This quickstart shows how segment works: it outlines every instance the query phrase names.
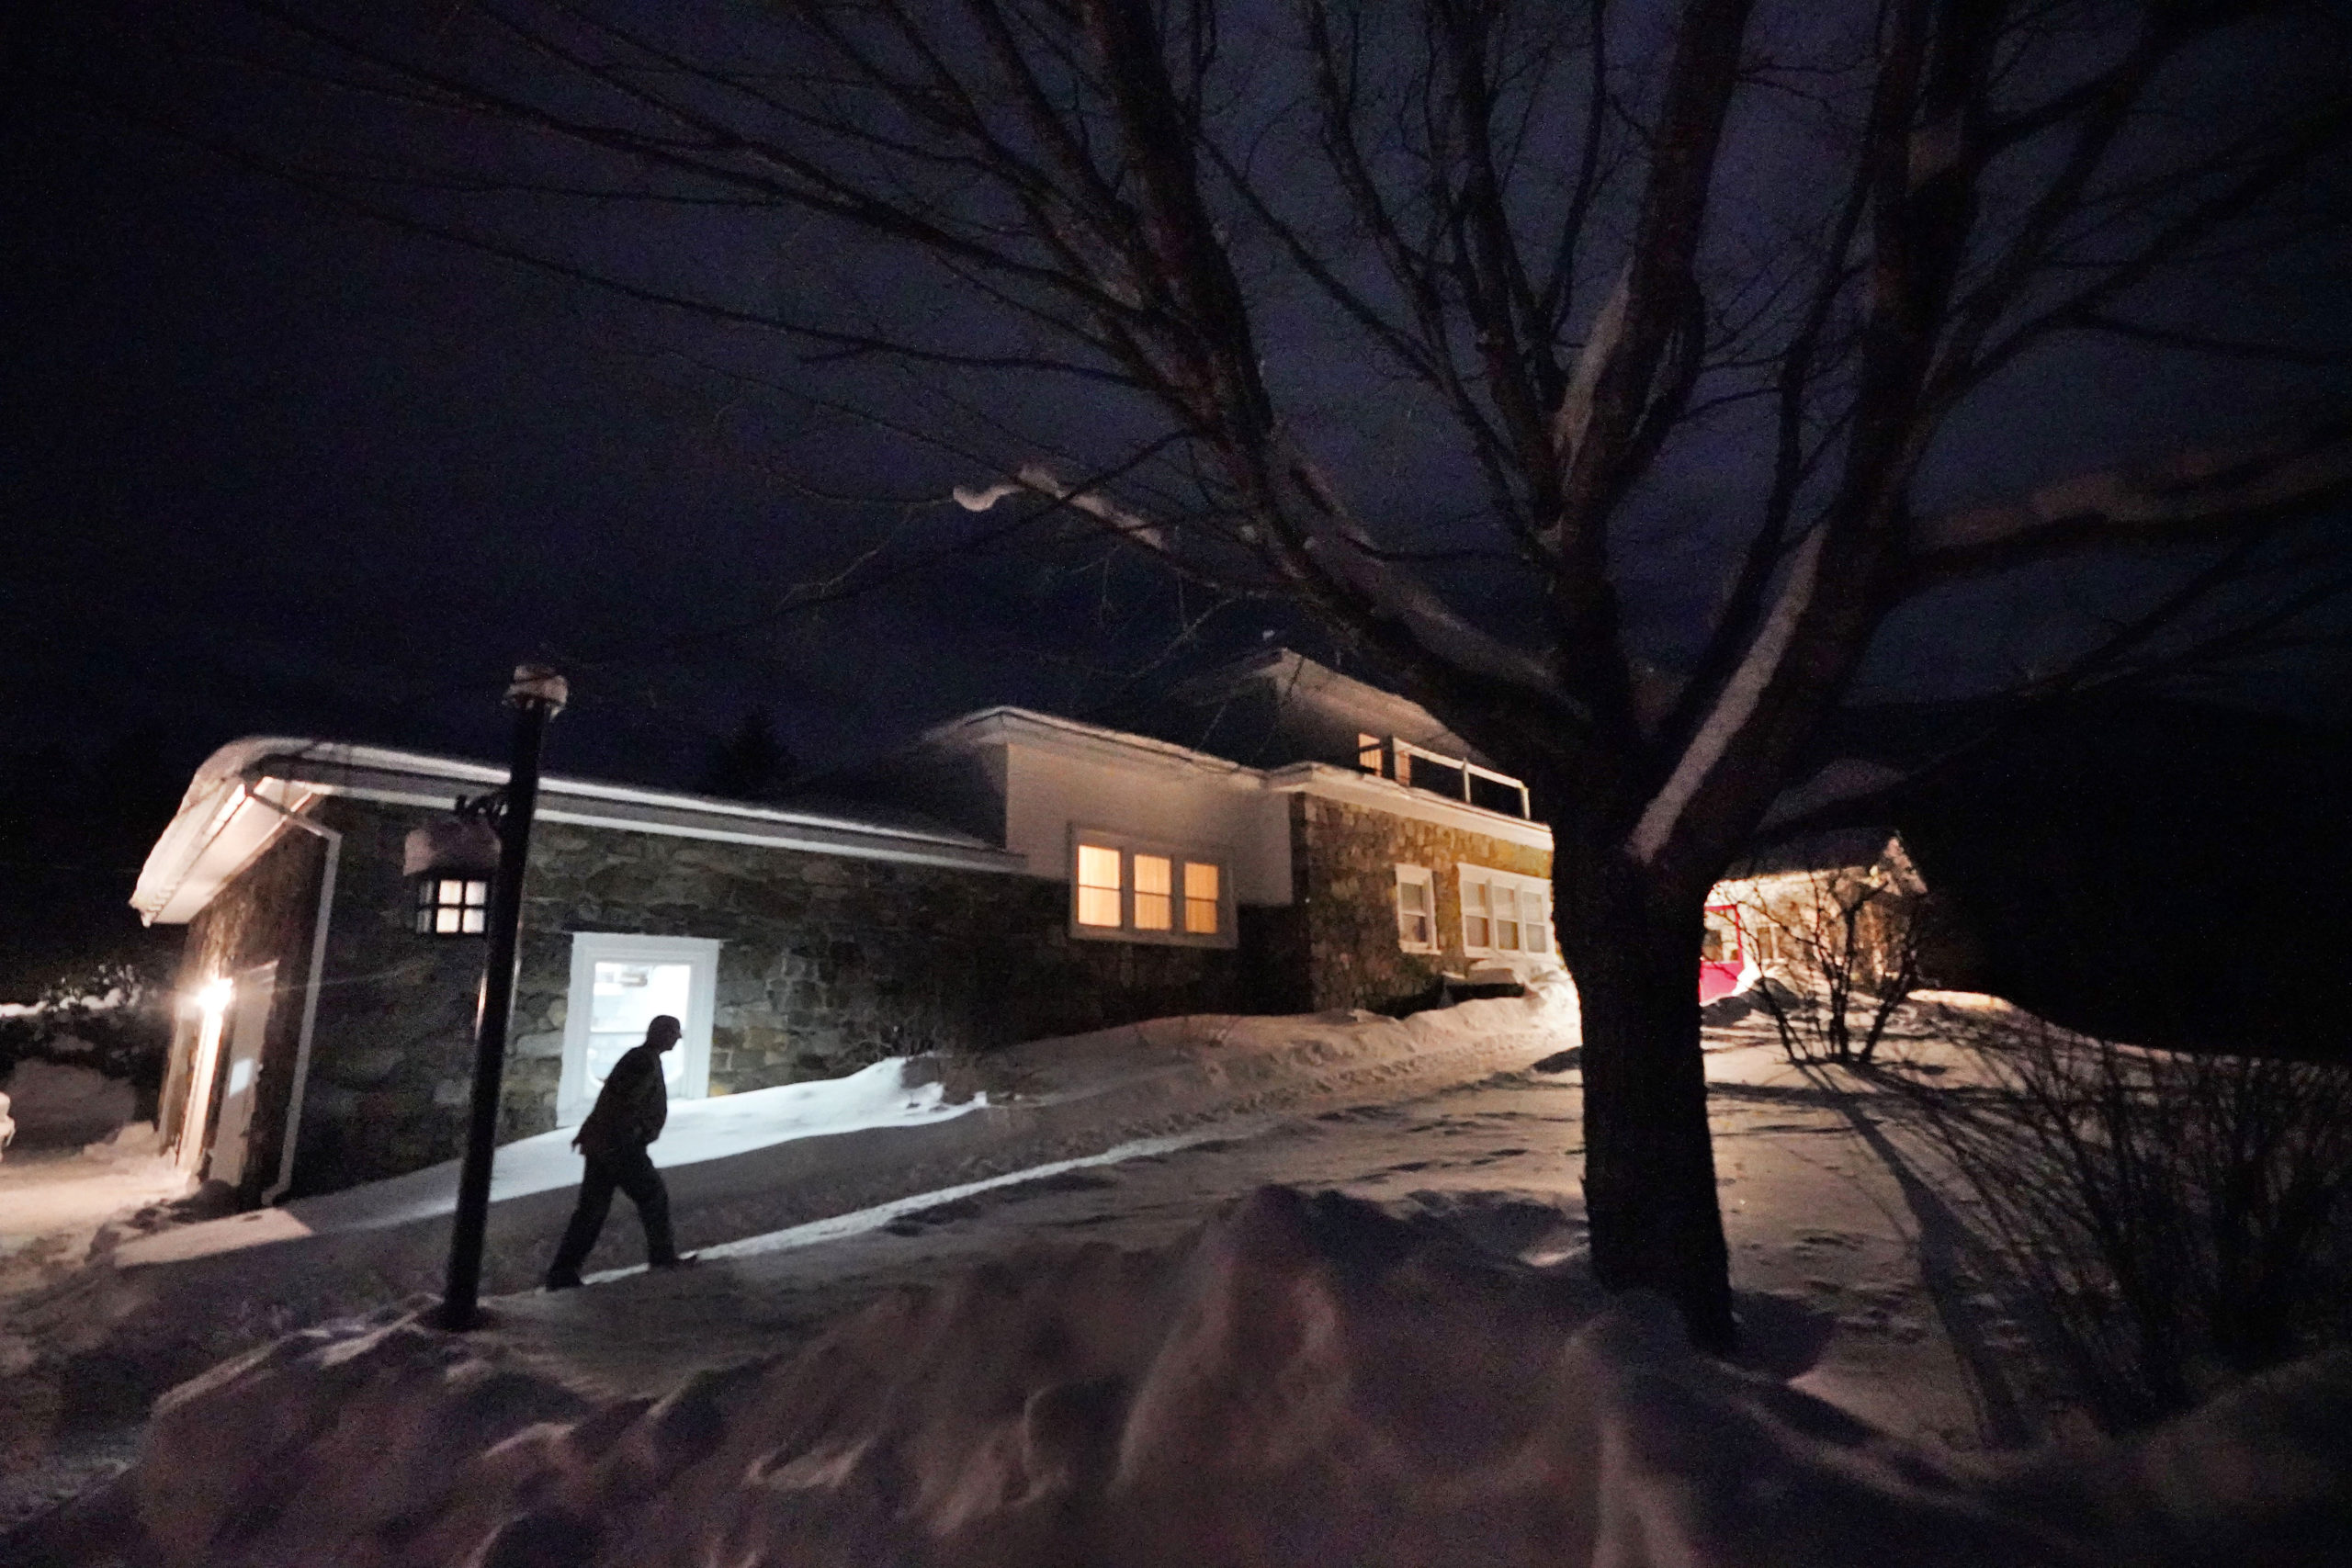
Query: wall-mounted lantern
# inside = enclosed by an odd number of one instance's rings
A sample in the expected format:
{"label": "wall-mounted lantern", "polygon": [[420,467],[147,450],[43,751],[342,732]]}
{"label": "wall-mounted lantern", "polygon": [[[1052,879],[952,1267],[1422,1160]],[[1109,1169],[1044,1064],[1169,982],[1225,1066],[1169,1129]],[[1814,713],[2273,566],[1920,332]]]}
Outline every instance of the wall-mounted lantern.
{"label": "wall-mounted lantern", "polygon": [[463,801],[458,815],[411,830],[404,842],[403,873],[415,887],[413,929],[419,934],[440,936],[482,935],[487,931],[490,889],[500,862],[500,840],[490,813],[477,801]]}

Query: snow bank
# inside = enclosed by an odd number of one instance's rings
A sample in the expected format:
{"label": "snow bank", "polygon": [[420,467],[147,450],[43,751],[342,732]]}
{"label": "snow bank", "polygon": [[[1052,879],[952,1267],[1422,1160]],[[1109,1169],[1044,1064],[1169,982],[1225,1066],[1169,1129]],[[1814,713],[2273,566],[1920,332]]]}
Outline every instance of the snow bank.
{"label": "snow bank", "polygon": [[111,1138],[131,1121],[135,1106],[131,1086],[89,1067],[26,1058],[0,1084],[0,1092],[7,1095],[7,1113],[16,1122],[16,1146],[20,1148],[75,1146]]}
{"label": "snow bank", "polygon": [[1266,1188],[1175,1247],[1137,1254],[1101,1246],[1035,1251],[880,1299],[786,1353],[695,1376],[659,1398],[618,1397],[490,1332],[458,1338],[395,1314],[297,1334],[183,1385],[161,1402],[130,1487],[154,1561],[177,1564],[556,1565],[761,1564],[1367,1564],[1850,1565],[2201,1562],[2320,1541],[2352,1520],[2352,1468],[2344,1464],[2352,1360],[2298,1370],[2131,1447],[2004,1472],[1963,1471],[1900,1444],[1810,1396],[1692,1354],[1660,1304],[1633,1299],[1599,1313],[1565,1274],[1508,1266],[1355,1201]]}
{"label": "snow bank", "polygon": [[[848,1133],[957,1115],[986,1107],[985,1092],[958,1103],[946,1103],[943,1083],[912,1083],[910,1073],[922,1070],[908,1058],[888,1058],[841,1078],[783,1086],[707,1100],[673,1101],[662,1136],[650,1148],[654,1165],[666,1169],[737,1156],[801,1137]],[[454,1212],[460,1162],[449,1161],[409,1175],[289,1204],[288,1211],[311,1234],[389,1225]],[[491,1196],[493,1202],[579,1185],[582,1158],[571,1146],[575,1129],[563,1128],[503,1145],[496,1151]]]}

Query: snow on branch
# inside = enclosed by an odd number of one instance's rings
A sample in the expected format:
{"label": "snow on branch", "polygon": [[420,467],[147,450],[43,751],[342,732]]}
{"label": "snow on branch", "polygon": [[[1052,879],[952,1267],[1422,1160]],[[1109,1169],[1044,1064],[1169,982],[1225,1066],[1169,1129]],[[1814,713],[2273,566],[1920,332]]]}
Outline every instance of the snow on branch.
{"label": "snow on branch", "polygon": [[2049,485],[2016,501],[1975,508],[1916,522],[1910,537],[1914,587],[1968,574],[1993,571],[2074,549],[2117,543],[2149,543],[2252,525],[2352,496],[2352,416],[2339,415],[2323,424],[2257,443],[2190,451],[2151,468],[2099,470]]}
{"label": "snow on branch", "polygon": [[1631,270],[1630,263],[1620,274],[1575,362],[1570,381],[1555,421],[1555,442],[1563,465],[1572,464],[1590,428],[1596,390],[1604,367],[1623,344]]}
{"label": "snow on branch", "polygon": [[1648,804],[1626,842],[1635,860],[1653,863],[1664,850],[1683,813],[1729,747],[1732,740],[1755,712],[1786,657],[1818,582],[1826,530],[1817,528],[1800,545],[1770,614],[1663,786]]}
{"label": "snow on branch", "polygon": [[[1289,476],[1306,500],[1295,511],[1306,519],[1297,547],[1305,561],[1376,615],[1404,627],[1425,653],[1451,669],[1535,694],[1582,719],[1587,708],[1562,689],[1539,657],[1507,644],[1468,621],[1419,578],[1391,563],[1306,457],[1293,451]],[[1042,463],[1023,465],[1012,477],[984,485],[959,485],[953,490],[955,501],[970,512],[985,512],[1005,499],[1023,494],[1041,496],[1094,517],[1118,535],[1167,556],[1174,552],[1160,526],[1119,505],[1097,491],[1073,488]]]}
{"label": "snow on branch", "polygon": [[1095,519],[1123,538],[1164,554],[1170,547],[1166,531],[1159,525],[1119,505],[1096,491],[1072,488],[1043,464],[1024,464],[1012,480],[1003,480],[983,487],[958,485],[952,491],[955,500],[968,512],[986,513],[1001,501],[1023,493],[1039,495]]}

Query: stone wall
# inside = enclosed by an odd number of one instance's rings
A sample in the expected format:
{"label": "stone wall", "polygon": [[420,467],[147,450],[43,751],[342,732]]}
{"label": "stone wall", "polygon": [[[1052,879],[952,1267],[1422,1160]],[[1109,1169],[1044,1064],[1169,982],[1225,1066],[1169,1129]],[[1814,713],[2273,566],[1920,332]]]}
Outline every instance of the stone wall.
{"label": "stone wall", "polygon": [[886,1056],[932,1050],[971,1050],[1179,1012],[1247,1010],[1253,999],[1236,951],[1074,940],[1068,933],[1068,889],[1057,881],[551,824],[538,834],[526,896],[524,958],[503,1129],[511,1138],[553,1126],[570,983],[570,932],[582,931],[718,938],[720,948],[709,1079],[715,1095],[841,1075]]}
{"label": "stone wall", "polygon": [[[571,971],[570,932],[593,930],[720,940],[710,1087],[718,1094],[843,1074],[884,1056],[930,1049],[973,1049],[1182,1012],[1258,1010],[1257,976],[1238,951],[1072,940],[1063,884],[1019,875],[931,867],[546,823],[534,835],[516,1007],[501,1112],[502,1141],[553,1127]],[[433,812],[331,799],[320,818],[346,837],[300,1139],[297,1192],[326,1191],[454,1157],[460,1153],[485,939],[418,936],[412,929],[413,888],[400,874],[403,836]],[[273,869],[301,840],[290,835],[221,896],[191,930],[190,961],[219,931],[274,919],[305,965],[315,879],[296,887]],[[291,1032],[298,1021],[300,965],[289,964],[271,1029]],[[282,1078],[267,1091],[273,1115],[285,1100]]]}
{"label": "stone wall", "polygon": [[[1543,874],[1549,857],[1487,838],[1304,796],[1292,802],[1296,907],[1239,909],[1239,944],[1223,949],[1075,939],[1069,933],[1068,888],[1056,880],[542,823],[526,886],[521,971],[501,1120],[503,1140],[553,1127],[575,931],[689,936],[720,940],[710,1080],[715,1094],[842,1075],[885,1056],[932,1049],[969,1050],[1188,1012],[1258,1013],[1392,1005],[1428,989],[1441,969],[1464,970],[1453,865],[1464,862]],[[318,818],[346,836],[300,1135],[296,1192],[325,1191],[452,1158],[460,1153],[485,939],[422,937],[412,931],[413,888],[400,874],[403,836],[434,812],[331,798]],[[191,924],[183,983],[275,958],[282,964],[253,1148],[272,1175],[299,1019],[321,847],[310,835],[288,834]],[[1435,957],[1402,953],[1394,927],[1393,866],[1402,860],[1437,872],[1440,928],[1450,946]]]}
{"label": "stone wall", "polygon": [[330,797],[316,809],[322,822],[345,834],[298,1154],[296,1192],[317,1192],[401,1173],[458,1156],[462,1150],[485,940],[419,936],[413,929],[414,888],[401,874],[401,849],[408,829],[434,818],[434,813]]}
{"label": "stone wall", "polygon": [[[1310,1009],[1358,1008],[1391,1010],[1430,993],[1442,974],[1465,975],[1470,962],[1463,948],[1458,865],[1471,864],[1546,878],[1550,874],[1551,852],[1496,838],[1301,794],[1292,801],[1293,871],[1296,908],[1301,911]],[[1401,863],[1426,867],[1433,875],[1440,953],[1428,954],[1407,952],[1400,946],[1395,903],[1396,867]]]}

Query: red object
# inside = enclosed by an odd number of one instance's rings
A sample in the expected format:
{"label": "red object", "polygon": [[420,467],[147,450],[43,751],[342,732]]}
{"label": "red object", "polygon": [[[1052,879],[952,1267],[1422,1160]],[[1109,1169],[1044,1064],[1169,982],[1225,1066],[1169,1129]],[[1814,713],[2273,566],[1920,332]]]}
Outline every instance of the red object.
{"label": "red object", "polygon": [[1722,959],[1702,959],[1700,964],[1698,999],[1702,1006],[1736,990],[1747,969],[1743,925],[1736,905],[1708,906],[1706,915],[1722,919],[1716,930],[1729,928]]}

